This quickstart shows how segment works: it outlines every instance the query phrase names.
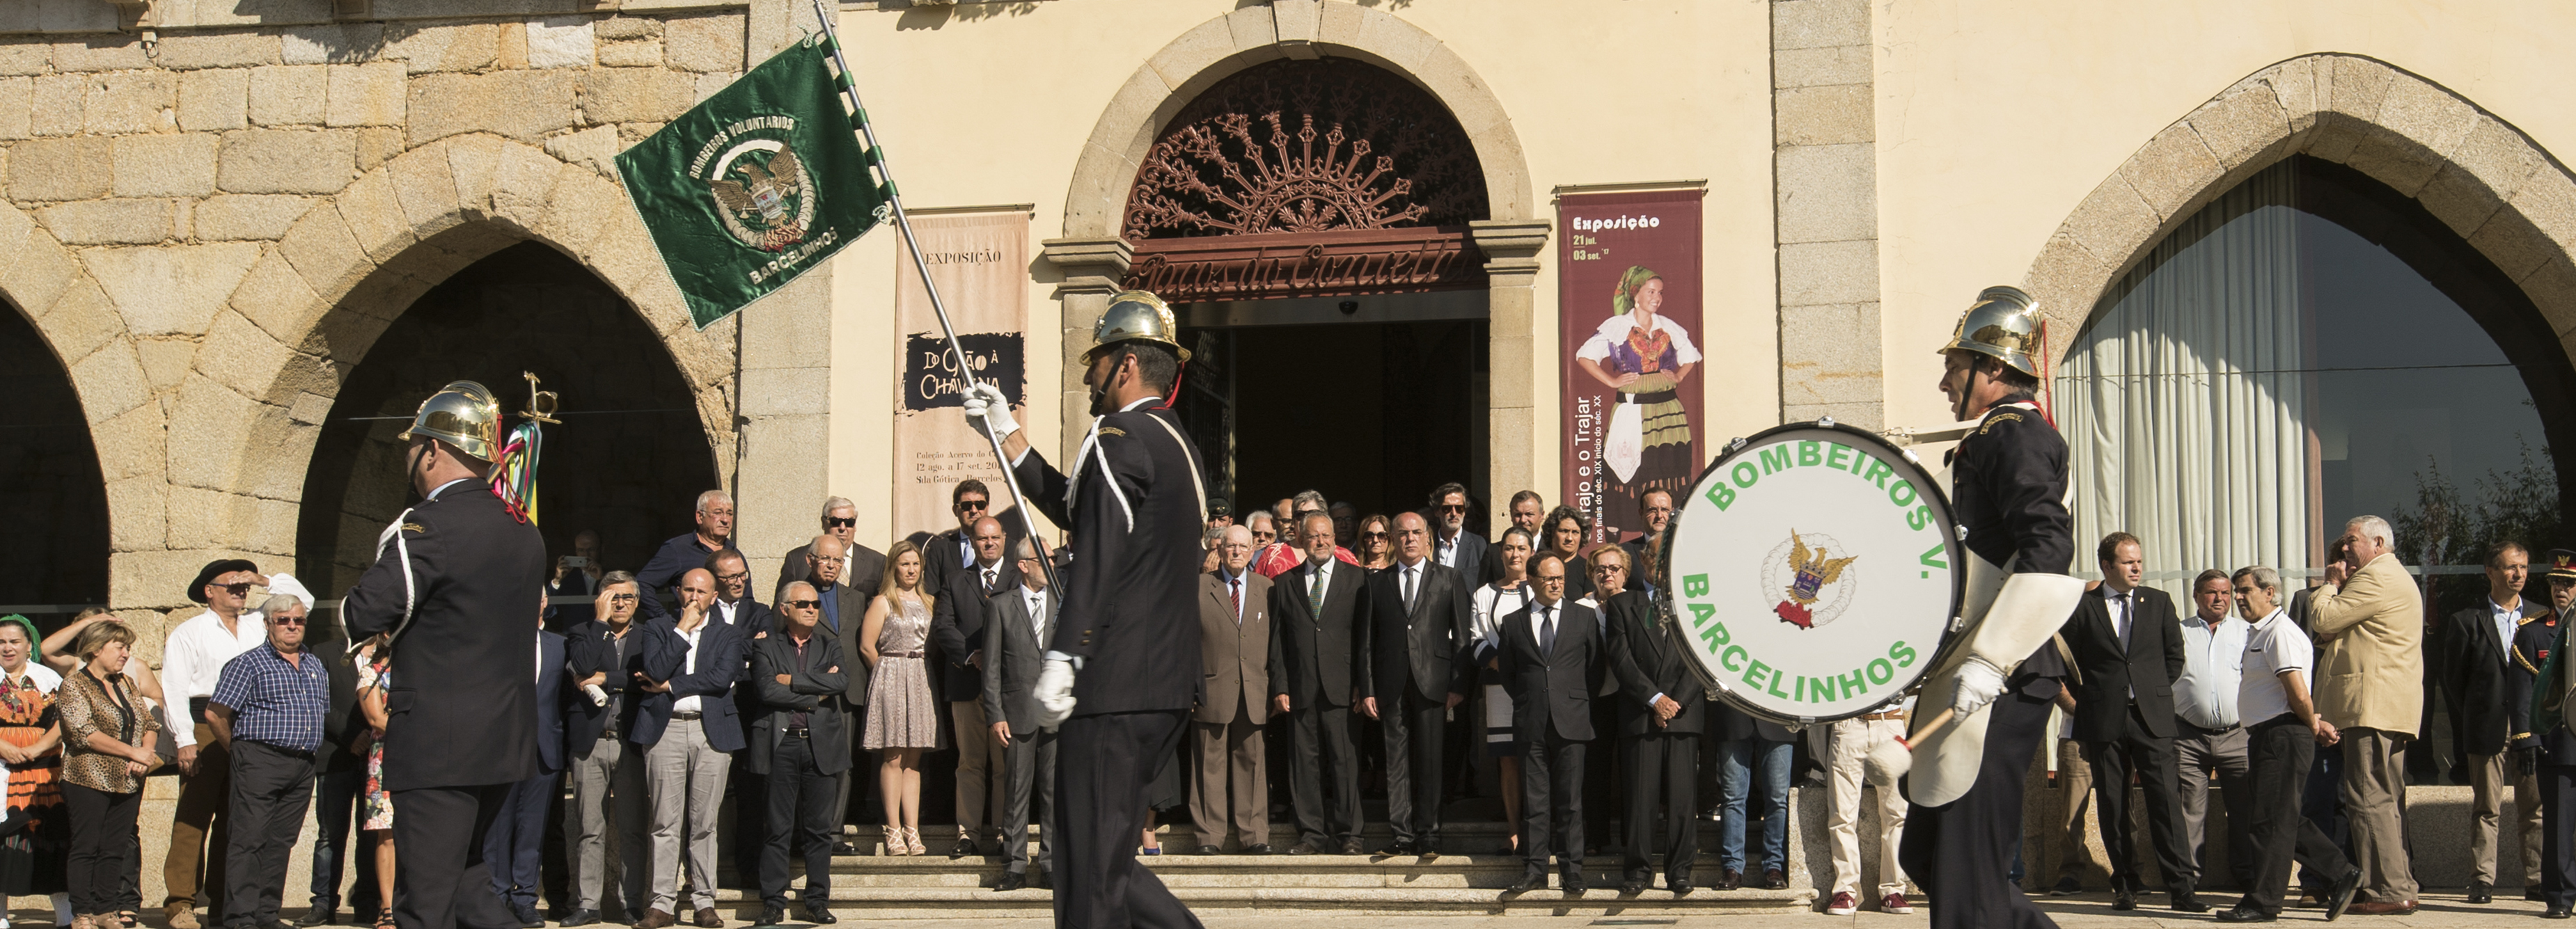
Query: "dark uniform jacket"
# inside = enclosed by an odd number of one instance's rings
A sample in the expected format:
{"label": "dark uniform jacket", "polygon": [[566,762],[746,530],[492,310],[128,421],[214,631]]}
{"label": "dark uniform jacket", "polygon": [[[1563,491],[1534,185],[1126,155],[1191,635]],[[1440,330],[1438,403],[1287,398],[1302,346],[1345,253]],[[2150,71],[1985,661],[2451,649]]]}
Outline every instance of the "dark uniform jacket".
{"label": "dark uniform jacket", "polygon": [[1458,571],[1425,557],[1412,610],[1405,609],[1402,594],[1403,565],[1369,573],[1355,622],[1371,669],[1358,680],[1361,696],[1380,699],[1380,714],[1409,687],[1422,701],[1444,701],[1449,693],[1464,693],[1475,682],[1474,654],[1478,639],[1473,632],[1471,591]]}
{"label": "dark uniform jacket", "polygon": [[[1675,635],[1643,592],[1627,591],[1609,599],[1601,608],[1607,619],[1609,667],[1619,683],[1617,709],[1621,737],[1667,734],[1701,733],[1707,716],[1705,687],[1690,668],[1692,639]],[[1661,728],[1655,726],[1651,701],[1658,693],[1678,703],[1681,710]]]}
{"label": "dark uniform jacket", "polygon": [[2088,743],[2118,741],[2128,729],[2132,703],[2148,737],[2169,738],[2176,734],[2176,715],[2172,687],[2186,666],[2180,623],[2171,596],[2160,590],[2142,586],[2132,590],[2130,642],[2123,651],[2109,606],[2101,589],[2086,592],[2060,633],[2072,652],[2080,670],[2073,738]]}
{"label": "dark uniform jacket", "polygon": [[1082,452],[1069,478],[1032,450],[1014,465],[1014,474],[1034,506],[1071,534],[1072,572],[1061,580],[1065,601],[1049,650],[1084,659],[1074,687],[1075,715],[1187,710],[1200,690],[1200,626],[1196,603],[1205,494],[1200,457],[1174,413],[1155,399],[1101,418],[1094,446]]}
{"label": "dark uniform jacket", "polygon": [[1269,678],[1274,695],[1290,696],[1292,711],[1315,707],[1346,707],[1352,701],[1355,680],[1365,676],[1365,656],[1357,647],[1357,617],[1368,571],[1332,558],[1326,564],[1325,592],[1319,614],[1310,601],[1315,567],[1304,561],[1272,578],[1269,598],[1273,637]]}
{"label": "dark uniform jacket", "polygon": [[1016,560],[1005,557],[993,566],[997,585],[989,592],[982,582],[982,567],[973,565],[949,572],[945,587],[938,588],[929,636],[938,653],[942,699],[951,702],[980,701],[983,689],[982,670],[965,662],[982,647],[985,603],[995,591],[1014,594],[1021,586]]}
{"label": "dark uniform jacket", "polygon": [[[402,517],[401,546],[389,542],[343,601],[343,617],[353,639],[360,641],[402,625],[408,598],[413,618],[392,646],[384,784],[387,790],[505,784],[537,774],[535,654],[527,634],[536,624],[547,567],[544,543],[535,527],[512,518],[486,484],[470,479],[445,485]],[[402,554],[407,545],[410,575],[407,586]]]}
{"label": "dark uniform jacket", "polygon": [[[843,696],[847,686],[845,662],[837,639],[818,626],[809,640],[800,662],[793,640],[782,631],[752,643],[750,664],[751,684],[745,688],[757,694],[758,709],[749,727],[747,762],[752,773],[768,774],[776,746],[788,737],[793,714],[805,712],[809,740],[816,746],[833,746],[836,750],[812,752],[818,773],[836,776],[850,767],[850,753],[838,749],[850,740]],[[776,677],[787,674],[791,681],[781,685]]]}
{"label": "dark uniform jacket", "polygon": [[2454,765],[2466,765],[2468,755],[2497,755],[2507,747],[2537,744],[2527,727],[2533,681],[2556,624],[2546,605],[2526,595],[2521,602],[2523,613],[2511,642],[2500,641],[2489,602],[2482,596],[2476,605],[2450,614],[2440,637],[2435,674],[2442,687],[2451,715]]}
{"label": "dark uniform jacket", "polygon": [[[1992,406],[1975,429],[1951,453],[1954,516],[1966,533],[1964,545],[1977,556],[2013,572],[2068,573],[2074,553],[2071,516],[2064,505],[2068,478],[2068,450],[2063,438],[2033,403],[2025,401]],[[2053,642],[2043,645],[2017,667],[2006,684],[2036,699],[2054,699],[2068,671]]]}
{"label": "dark uniform jacket", "polygon": [[1497,653],[1507,692],[1511,695],[1514,732],[1527,739],[1539,739],[1552,730],[1561,739],[1586,742],[1596,737],[1592,721],[1592,701],[1603,677],[1606,644],[1601,637],[1601,620],[1592,608],[1569,599],[1556,604],[1554,648],[1544,650],[1531,623],[1534,604],[1497,619],[1501,642]]}

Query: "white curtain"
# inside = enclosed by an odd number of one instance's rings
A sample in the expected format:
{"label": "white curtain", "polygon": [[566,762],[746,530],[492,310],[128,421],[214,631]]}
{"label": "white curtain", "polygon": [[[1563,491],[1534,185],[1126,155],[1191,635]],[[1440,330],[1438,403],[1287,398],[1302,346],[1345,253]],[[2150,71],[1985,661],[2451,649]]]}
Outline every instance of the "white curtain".
{"label": "white curtain", "polygon": [[2077,576],[2097,576],[2095,545],[2108,533],[2125,530],[2140,537],[2150,584],[2172,593],[2185,612],[2191,579],[2204,569],[2264,564],[2292,572],[2305,566],[2316,543],[2310,539],[2304,347],[2294,176],[2285,166],[2259,174],[2187,220],[2112,291],[2086,328],[2074,338],[2054,385],[2053,412],[2071,448]]}

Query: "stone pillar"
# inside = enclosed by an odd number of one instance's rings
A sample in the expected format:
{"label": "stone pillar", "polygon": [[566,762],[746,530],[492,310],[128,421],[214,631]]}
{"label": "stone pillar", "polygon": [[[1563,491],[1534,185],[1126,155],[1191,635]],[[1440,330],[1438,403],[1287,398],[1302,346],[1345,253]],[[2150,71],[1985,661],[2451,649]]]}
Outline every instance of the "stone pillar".
{"label": "stone pillar", "polygon": [[[1536,417],[1555,415],[1554,390],[1540,391],[1542,372],[1536,362],[1535,283],[1540,267],[1538,253],[1546,246],[1552,226],[1547,220],[1521,221],[1484,220],[1470,222],[1471,236],[1485,256],[1489,280],[1488,495],[1495,498],[1488,533],[1495,533],[1509,521],[1506,509],[1498,503],[1521,489],[1532,489],[1539,450],[1533,439]],[[1548,400],[1545,414],[1540,411],[1542,395]],[[1555,495],[1551,487],[1541,492]]]}
{"label": "stone pillar", "polygon": [[1089,394],[1081,381],[1087,370],[1080,357],[1091,347],[1094,325],[1109,304],[1109,298],[1121,289],[1120,284],[1132,261],[1132,248],[1124,239],[1114,237],[1090,239],[1051,239],[1043,242],[1043,256],[1063,273],[1054,295],[1061,302],[1062,346],[1063,356],[1060,415],[1060,449],[1050,458],[1058,462],[1070,461],[1091,420]]}
{"label": "stone pillar", "polygon": [[[819,531],[817,512],[833,489],[828,486],[832,306],[831,263],[826,262],[717,326],[739,325],[739,369],[735,393],[735,426],[741,432],[736,448],[716,450],[722,470],[731,470],[737,510],[735,545],[746,553],[755,581],[754,597],[769,598],[781,571],[777,558]],[[803,0],[751,0],[746,31],[747,61],[757,63],[802,37],[806,29],[817,29],[812,4]]]}
{"label": "stone pillar", "polygon": [[1824,415],[1865,428],[1883,427],[1885,394],[1881,364],[1880,287],[1875,194],[1874,74],[1869,0],[1771,0],[1775,136],[1774,161],[1782,420],[1810,420]]}

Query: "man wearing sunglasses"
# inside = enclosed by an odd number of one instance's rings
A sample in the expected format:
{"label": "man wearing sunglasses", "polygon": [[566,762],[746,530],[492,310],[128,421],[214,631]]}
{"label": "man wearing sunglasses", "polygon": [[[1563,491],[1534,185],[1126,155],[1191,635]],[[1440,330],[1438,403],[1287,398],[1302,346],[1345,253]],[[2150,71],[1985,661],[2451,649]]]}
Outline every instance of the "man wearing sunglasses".
{"label": "man wearing sunglasses", "polygon": [[[821,534],[839,539],[843,550],[836,576],[839,583],[863,594],[862,609],[876,594],[887,566],[883,553],[855,541],[857,518],[855,504],[847,498],[835,496],[826,500],[822,507],[820,520]],[[773,601],[784,601],[784,586],[791,581],[801,579],[810,581],[808,554],[812,545],[808,543],[792,549],[782,558],[780,588]],[[827,609],[824,628],[837,632],[839,627]],[[825,591],[828,599],[828,584],[818,584],[816,589]]]}
{"label": "man wearing sunglasses", "polygon": [[209,901],[209,915],[219,920],[224,912],[224,878],[228,838],[229,752],[215,738],[206,716],[208,701],[227,662],[267,641],[267,627],[261,612],[247,608],[251,590],[268,582],[248,559],[221,559],[208,563],[186,590],[187,598],[206,607],[206,611],[174,628],[166,640],[162,675],[174,722],[183,699],[190,721],[170,727],[182,781],[165,867],[165,915],[173,929],[199,929],[192,908],[202,882]]}
{"label": "man wearing sunglasses", "polygon": [[1434,559],[1457,570],[1466,578],[1482,577],[1482,562],[1489,544],[1484,537],[1466,529],[1466,520],[1471,503],[1468,488],[1456,482],[1449,482],[1435,489],[1431,494],[1426,513],[1434,528],[1433,549]]}
{"label": "man wearing sunglasses", "polygon": [[969,478],[959,482],[952,491],[952,512],[959,522],[955,528],[939,533],[922,542],[924,558],[924,582],[926,590],[946,592],[956,577],[978,561],[978,553],[973,540],[975,523],[989,517],[994,518],[1003,528],[1006,538],[1016,538],[1025,533],[1015,517],[1002,517],[996,512],[987,485],[980,480]]}

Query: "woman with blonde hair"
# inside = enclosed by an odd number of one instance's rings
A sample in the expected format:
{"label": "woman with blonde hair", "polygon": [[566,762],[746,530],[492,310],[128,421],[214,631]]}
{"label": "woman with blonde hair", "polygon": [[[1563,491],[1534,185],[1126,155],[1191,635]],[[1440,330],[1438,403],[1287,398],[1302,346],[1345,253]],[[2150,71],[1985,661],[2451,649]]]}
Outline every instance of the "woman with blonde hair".
{"label": "woman with blonde hair", "polygon": [[75,915],[74,929],[108,929],[122,925],[115,904],[127,880],[139,876],[138,814],[144,776],[161,761],[153,749],[159,728],[133,679],[125,674],[136,634],[125,623],[108,618],[84,628],[73,649],[82,662],[56,693],[64,753],[61,770],[62,790],[72,829],[66,877]]}
{"label": "woman with blonde hair", "polygon": [[879,595],[869,604],[861,629],[860,651],[872,670],[863,748],[881,752],[879,776],[885,816],[884,836],[887,855],[921,855],[927,851],[919,836],[920,758],[925,751],[944,748],[938,723],[941,706],[930,685],[926,655],[934,598],[923,585],[924,561],[920,546],[908,540],[897,543],[888,555]]}
{"label": "woman with blonde hair", "polygon": [[1370,571],[1382,570],[1394,565],[1391,519],[1385,515],[1373,514],[1361,519],[1354,536],[1354,556],[1358,565]]}

